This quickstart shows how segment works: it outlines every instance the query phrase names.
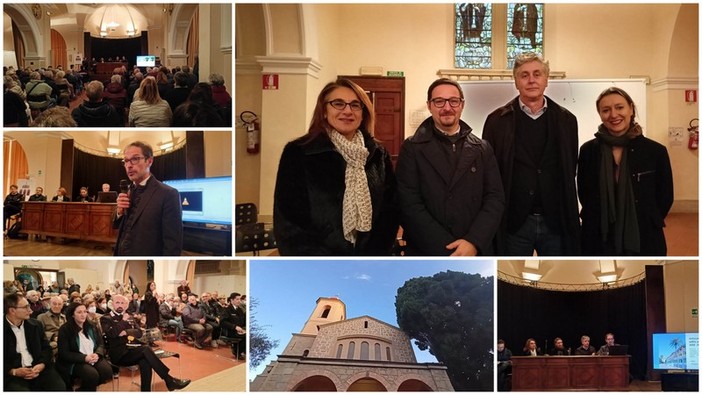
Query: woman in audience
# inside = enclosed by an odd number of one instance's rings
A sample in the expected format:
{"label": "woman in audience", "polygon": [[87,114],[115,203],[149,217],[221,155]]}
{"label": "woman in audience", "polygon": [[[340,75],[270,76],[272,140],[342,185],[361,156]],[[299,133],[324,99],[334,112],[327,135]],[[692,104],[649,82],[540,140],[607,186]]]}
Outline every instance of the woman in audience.
{"label": "woman in audience", "polygon": [[173,88],[173,84],[168,77],[168,69],[165,67],[161,67],[158,72],[156,77],[157,81],[157,85],[159,92],[160,98],[167,99],[168,95]]}
{"label": "woman in audience", "polygon": [[129,125],[139,127],[167,127],[171,125],[172,114],[171,110],[167,102],[160,97],[155,79],[151,77],[147,77],[142,82],[139,89],[134,96],[134,100],[130,106],[129,117]]}
{"label": "woman in audience", "polygon": [[112,377],[112,368],[105,358],[102,336],[96,327],[87,319],[88,313],[85,304],[71,303],[66,310],[66,323],[60,327],[58,334],[58,345],[57,368],[70,388],[73,380],[79,377],[81,386],[79,391],[96,391],[98,385],[107,381]]}
{"label": "woman in audience", "polygon": [[142,308],[144,313],[146,317],[146,329],[155,328],[158,326],[159,314],[159,309],[160,303],[158,299],[158,295],[156,291],[156,286],[155,282],[148,282],[147,285],[147,289],[145,293]]}
{"label": "woman in audience", "polygon": [[212,73],[209,77],[209,81],[211,85],[212,89],[212,93],[214,102],[218,104],[222,108],[231,108],[232,99],[230,94],[227,92],[224,79],[222,75],[217,73]]}
{"label": "woman in audience", "polygon": [[67,190],[63,187],[60,187],[57,191],[57,195],[52,198],[52,201],[57,202],[70,202],[70,198],[67,194]]}
{"label": "woman in audience", "polygon": [[35,118],[31,126],[38,127],[76,127],[78,126],[76,122],[69,111],[68,107],[62,106],[56,106],[48,109],[44,111]]}
{"label": "woman in audience", "polygon": [[24,100],[17,92],[17,90],[22,91],[18,84],[16,84],[10,76],[4,76],[4,100],[3,125],[7,127],[17,127],[28,126],[28,121],[27,106]]}
{"label": "woman in audience", "polygon": [[602,122],[593,140],[588,141],[581,147],[577,173],[578,193],[582,207],[581,213],[582,225],[582,251],[583,255],[614,256],[629,255],[666,256],[667,250],[663,229],[664,222],[673,202],[673,182],[670,162],[666,147],[643,136],[642,128],[635,120],[635,106],[629,94],[619,88],[611,87],[602,92],[596,101],[596,107]]}
{"label": "woman in audience", "polygon": [[123,125],[124,123],[124,116],[127,99],[127,92],[122,81],[122,75],[116,74],[111,76],[111,81],[105,88],[103,92],[103,96],[115,109]]}
{"label": "woman in audience", "polygon": [[371,102],[364,90],[352,81],[342,78],[326,85],[319,95],[307,134],[287,144],[280,159],[274,197],[274,223],[275,235],[281,255],[389,255],[397,235],[399,216],[396,201],[396,184],[390,156],[384,147],[373,139],[375,116]]}
{"label": "woman in audience", "polygon": [[59,91],[58,101],[57,105],[62,106],[69,107],[70,99],[75,96],[74,91],[74,87],[70,83],[65,77],[65,71],[60,70],[56,73],[54,81]]}
{"label": "woman in audience", "polygon": [[192,90],[187,100],[176,108],[173,118],[173,127],[180,127],[196,126],[201,127],[210,127],[225,126],[224,122],[218,111],[222,110],[215,104],[213,100],[211,87],[206,83],[197,83]]}

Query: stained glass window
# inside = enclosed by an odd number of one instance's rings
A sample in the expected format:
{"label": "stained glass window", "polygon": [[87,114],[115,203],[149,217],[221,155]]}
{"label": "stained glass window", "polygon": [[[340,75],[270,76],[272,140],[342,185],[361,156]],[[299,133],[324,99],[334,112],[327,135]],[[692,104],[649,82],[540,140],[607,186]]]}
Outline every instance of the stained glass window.
{"label": "stained glass window", "polygon": [[489,3],[464,3],[455,5],[456,22],[455,33],[455,68],[486,69],[492,68],[492,5]]}
{"label": "stained glass window", "polygon": [[508,4],[507,27],[507,59],[508,63],[507,68],[511,69],[514,64],[514,60],[517,54],[525,52],[533,52],[543,54],[543,4],[523,3]]}
{"label": "stained glass window", "polygon": [[[473,69],[512,68],[516,55],[523,52],[535,52],[543,54],[543,4],[523,3],[499,4],[497,8],[490,3],[460,3],[455,5],[455,68]],[[502,23],[496,23],[498,31],[493,31],[493,24],[495,20]],[[502,30],[506,24],[506,31]]]}

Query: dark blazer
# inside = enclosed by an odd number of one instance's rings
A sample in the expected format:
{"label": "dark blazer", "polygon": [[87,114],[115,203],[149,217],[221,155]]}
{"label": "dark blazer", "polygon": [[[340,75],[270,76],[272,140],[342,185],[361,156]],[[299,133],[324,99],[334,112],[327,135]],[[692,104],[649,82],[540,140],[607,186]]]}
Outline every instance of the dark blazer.
{"label": "dark blazer", "polygon": [[[640,255],[647,256],[666,256],[667,248],[663,230],[665,224],[664,220],[672,205],[674,197],[672,171],[668,154],[664,146],[643,136],[639,136],[629,143],[627,155],[629,169],[635,200],[641,248]],[[612,255],[613,251],[607,243],[602,241],[600,226],[599,168],[601,159],[600,142],[594,139],[587,142],[581,147],[578,168],[578,192],[582,208],[580,215],[582,219],[582,251],[584,255]]]}
{"label": "dark blazer", "polygon": [[[65,195],[63,197],[63,202],[70,202],[71,200],[69,196]],[[57,202],[58,200],[58,195],[57,195],[52,198],[52,201]]]}
{"label": "dark blazer", "polygon": [[137,207],[128,209],[124,216],[117,218],[115,213],[113,228],[120,229],[115,248],[115,256],[180,256],[182,252],[183,236],[182,214],[179,194],[177,190],[158,181],[155,177],[151,175],[142,193]]}
{"label": "dark blazer", "polygon": [[[575,180],[578,152],[578,133],[577,120],[573,114],[550,99],[546,97],[548,108],[544,114],[547,118],[548,126],[550,133],[554,133],[557,140],[561,175],[561,188],[558,198],[561,204],[560,224],[563,231],[563,255],[577,255],[580,247],[580,224],[578,216],[578,207]],[[515,111],[521,111],[517,97],[504,106],[497,109],[488,116],[484,125],[482,137],[489,142],[494,149],[503,183],[507,212],[511,204],[510,200],[515,150],[516,116]],[[501,255],[505,250],[505,235],[507,231],[507,215],[504,215],[495,240],[497,254]]]}
{"label": "dark blazer", "polygon": [[[522,351],[522,355],[525,356],[531,356],[531,354],[529,350],[523,349]],[[536,347],[538,348],[536,350],[537,356],[542,356],[544,355],[541,349],[541,348]]]}
{"label": "dark blazer", "polygon": [[220,323],[221,327],[229,331],[232,336],[237,334],[235,327],[238,326],[245,330],[246,330],[246,315],[245,311],[241,308],[235,308],[231,304],[223,310],[221,314]]}
{"label": "dark blazer", "polygon": [[[52,349],[45,335],[43,327],[41,323],[34,319],[28,319],[23,322],[22,327],[24,331],[28,350],[33,359],[33,366],[43,362],[48,369],[52,364]],[[3,317],[4,325],[4,346],[3,344],[4,361],[3,365],[4,371],[4,380],[6,383],[10,376],[10,370],[22,367],[21,356],[16,350],[17,344],[16,338],[6,317]]]}
{"label": "dark blazer", "polygon": [[[79,335],[72,326],[67,323],[61,326],[58,333],[58,348],[57,363],[56,370],[64,377],[70,377],[76,364],[84,364],[86,354],[79,352]],[[95,327],[86,320],[84,324],[84,330],[86,334],[94,343],[94,347],[93,352],[104,358],[105,353],[102,336],[96,327]]]}
{"label": "dark blazer", "polygon": [[443,256],[453,253],[444,247],[458,239],[465,239],[474,245],[481,255],[493,255],[492,240],[498,228],[504,209],[504,197],[497,164],[492,149],[487,142],[473,135],[469,126],[461,121],[461,133],[467,133],[456,168],[452,169],[439,138],[435,135],[433,118],[429,117],[423,122],[412,137],[405,140],[402,146],[397,165],[398,191],[402,216],[403,236],[407,241],[407,252],[411,255],[428,255]]}
{"label": "dark blazer", "polygon": [[153,297],[149,290],[147,291],[144,299],[141,303],[141,307],[146,317],[146,328],[154,328],[158,326],[159,316],[159,304],[157,298]]}
{"label": "dark blazer", "polygon": [[169,305],[164,302],[159,307],[159,326],[167,326],[169,320],[175,319],[176,312],[175,307],[169,307]]}
{"label": "dark blazer", "polygon": [[389,255],[397,234],[399,221],[396,203],[396,184],[389,153],[369,135],[364,132],[364,141],[369,153],[365,166],[373,210],[372,231],[358,233],[355,247],[343,237],[342,214],[346,163],[326,134],[322,133],[312,141],[305,143],[307,135],[287,144],[281,156],[276,183],[274,201],[274,231],[279,250],[281,255]]}

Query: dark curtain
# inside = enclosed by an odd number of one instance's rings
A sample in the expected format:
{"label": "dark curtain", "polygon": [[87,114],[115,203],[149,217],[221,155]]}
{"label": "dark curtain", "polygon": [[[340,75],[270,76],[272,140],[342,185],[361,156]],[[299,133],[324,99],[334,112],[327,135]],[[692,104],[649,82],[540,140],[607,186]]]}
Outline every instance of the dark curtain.
{"label": "dark curtain", "polygon": [[[72,199],[79,195],[80,187],[85,186],[89,187],[89,196],[96,196],[100,190],[103,183],[109,183],[112,191],[119,191],[119,181],[127,178],[124,167],[121,163],[121,157],[116,158],[99,156],[84,152],[74,148],[73,185],[73,190],[69,191]],[[151,173],[160,181],[186,178],[186,170],[185,149],[181,148],[170,153],[156,157],[151,168]]]}
{"label": "dark curtain", "polygon": [[13,41],[18,69],[24,68],[24,63],[25,51],[24,44],[19,28],[13,19],[12,23],[12,27]]}
{"label": "dark curtain", "polygon": [[84,32],[84,59],[91,61],[93,57],[91,47],[92,49],[92,37],[89,32]]}
{"label": "dark curtain", "polygon": [[527,338],[534,338],[541,349],[546,353],[553,345],[553,338],[558,337],[563,339],[565,346],[573,351],[580,346],[580,337],[587,334],[591,339],[591,345],[597,349],[603,344],[606,332],[614,332],[616,344],[629,345],[630,363],[630,372],[636,379],[644,379],[646,372],[647,351],[645,301],[645,281],[626,287],[596,291],[568,292],[542,290],[534,287],[515,285],[498,280],[498,312],[497,316],[498,338],[504,339],[509,349],[516,355],[521,355]]}
{"label": "dark curtain", "polygon": [[142,53],[142,37],[115,39],[111,39],[91,37],[90,42],[90,50],[91,56],[99,60],[102,56],[106,61],[109,57],[114,58],[117,56],[125,56],[130,65],[136,64],[136,55],[147,55],[146,53]]}

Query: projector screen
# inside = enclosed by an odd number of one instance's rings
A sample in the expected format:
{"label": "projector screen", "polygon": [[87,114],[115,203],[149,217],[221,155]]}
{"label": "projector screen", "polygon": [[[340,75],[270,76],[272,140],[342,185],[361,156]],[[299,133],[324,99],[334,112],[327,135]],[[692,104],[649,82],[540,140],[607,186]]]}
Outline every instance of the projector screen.
{"label": "projector screen", "polygon": [[164,181],[164,183],[178,190],[180,195],[183,222],[192,222],[196,223],[232,225],[232,177],[214,177],[210,178],[188,179]]}
{"label": "projector screen", "polygon": [[136,59],[136,66],[139,67],[155,67],[156,65],[156,56],[152,55],[147,55],[145,56],[137,56]]}
{"label": "projector screen", "polygon": [[653,363],[653,369],[666,370],[670,369],[699,370],[699,333],[654,333],[652,339],[652,345],[653,351],[652,355]]}

